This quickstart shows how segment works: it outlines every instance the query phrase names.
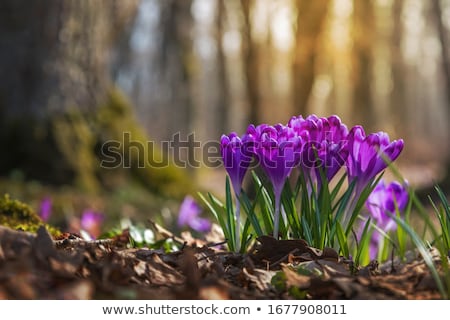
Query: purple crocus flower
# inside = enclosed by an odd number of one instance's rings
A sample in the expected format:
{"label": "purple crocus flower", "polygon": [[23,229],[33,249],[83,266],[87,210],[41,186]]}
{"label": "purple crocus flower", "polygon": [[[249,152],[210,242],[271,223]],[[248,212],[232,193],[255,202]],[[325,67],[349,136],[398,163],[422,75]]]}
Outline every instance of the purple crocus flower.
{"label": "purple crocus flower", "polygon": [[240,193],[243,180],[246,172],[252,161],[252,149],[254,140],[252,136],[245,134],[240,138],[234,131],[228,135],[222,135],[221,140],[221,153],[224,166],[230,178],[234,191],[238,196]]}
{"label": "purple crocus flower", "polygon": [[244,134],[241,139],[234,131],[228,135],[222,135],[221,140],[221,153],[224,166],[230,178],[235,194],[236,211],[235,212],[235,223],[236,227],[235,234],[235,244],[236,250],[240,250],[240,202],[239,198],[240,196],[242,183],[246,172],[252,161],[252,153],[255,141],[254,136],[246,134]]}
{"label": "purple crocus flower", "polygon": [[200,232],[208,232],[211,228],[211,224],[209,220],[204,218],[199,217],[201,210],[200,206],[195,202],[194,198],[188,195],[184,199],[181,205],[179,210],[178,221],[178,227],[188,226],[194,230]]}
{"label": "purple crocus flower", "polygon": [[105,218],[105,217],[103,213],[96,212],[90,209],[85,209],[82,214],[80,225],[82,230],[86,231],[93,239],[96,239],[101,233],[101,227]]}
{"label": "purple crocus flower", "polygon": [[315,151],[320,140],[321,128],[322,124],[315,115],[309,115],[306,120],[301,116],[291,118],[288,123],[288,127],[292,128],[297,135],[303,137],[304,141],[304,147],[303,151],[301,155],[300,166],[302,172],[307,180],[310,180],[312,184],[316,181],[315,170],[316,165],[317,167],[317,155]]}
{"label": "purple crocus flower", "polygon": [[386,168],[388,164],[396,159],[402,151],[404,144],[403,140],[401,139],[390,142],[388,134],[384,132],[373,133],[366,136],[364,130],[361,126],[354,126],[351,130],[348,136],[348,144],[349,154],[346,162],[349,182],[357,181],[355,188],[357,196],[361,192],[371,179],[375,178],[378,174]]}
{"label": "purple crocus flower", "polygon": [[280,205],[280,197],[285,183],[293,168],[299,164],[301,155],[301,150],[303,141],[292,128],[279,124],[275,126],[262,125],[264,127],[249,127],[247,133],[251,135],[260,135],[254,151],[260,165],[272,183],[275,201],[274,222],[274,227],[273,234],[276,239],[278,236]]}
{"label": "purple crocus flower", "polygon": [[312,183],[317,182],[319,189],[321,185],[321,170],[323,170],[327,180],[330,181],[344,164],[348,155],[347,139],[348,133],[347,127],[343,124],[338,116],[334,115],[327,118],[320,118],[315,115],[311,115],[304,119],[300,116],[291,118],[287,126],[292,128],[301,136],[307,141],[304,146],[304,150],[302,154],[301,165],[302,172]]}
{"label": "purple crocus flower", "polygon": [[[390,217],[389,214],[395,214],[397,209],[401,212],[406,208],[409,198],[407,188],[407,184],[401,184],[395,181],[387,185],[381,180],[374,189],[366,201],[366,206],[376,225],[382,230],[386,232],[396,229],[397,226],[395,220]],[[382,235],[376,229],[372,235],[370,246],[370,256],[372,260],[376,257],[382,237]]]}
{"label": "purple crocus flower", "polygon": [[396,181],[392,182],[386,186],[386,185],[382,179],[374,189],[366,201],[366,206],[374,220],[376,220],[378,225],[381,225],[387,228],[387,230],[391,230],[391,224],[395,224],[387,213],[393,214],[396,210],[396,206],[400,211],[404,210],[408,202],[408,193],[405,186]]}
{"label": "purple crocus flower", "polygon": [[46,197],[41,201],[40,206],[40,208],[39,215],[42,220],[42,221],[47,222],[49,219],[51,215],[52,211],[52,201],[50,197]]}
{"label": "purple crocus flower", "polygon": [[347,144],[348,130],[345,124],[343,124],[338,116],[334,115],[324,119],[323,117],[323,134],[321,143],[318,154],[322,164],[326,169],[325,173],[328,181],[329,181],[336,175],[340,168],[344,165],[349,153]]}

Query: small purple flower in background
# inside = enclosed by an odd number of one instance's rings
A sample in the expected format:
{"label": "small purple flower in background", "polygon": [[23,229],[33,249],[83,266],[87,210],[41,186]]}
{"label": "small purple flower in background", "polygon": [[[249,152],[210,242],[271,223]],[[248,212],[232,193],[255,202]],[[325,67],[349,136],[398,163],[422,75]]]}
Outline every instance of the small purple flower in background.
{"label": "small purple flower in background", "polygon": [[258,143],[255,148],[255,153],[260,165],[272,183],[275,202],[273,237],[278,238],[280,207],[280,198],[285,183],[293,168],[299,165],[301,155],[303,140],[292,128],[280,124],[275,126],[265,126],[261,131]]}
{"label": "small purple flower in background", "polygon": [[[407,187],[406,183],[403,185],[396,181],[392,182],[386,186],[383,180],[381,180],[374,189],[366,201],[366,206],[376,225],[382,230],[386,232],[396,229],[397,226],[395,220],[390,217],[389,214],[395,214],[397,209],[401,212],[406,208],[409,199]],[[372,235],[370,247],[370,255],[371,259],[375,258],[378,252],[380,243],[383,237],[376,229]]]}
{"label": "small purple flower in background", "polygon": [[51,215],[52,211],[52,201],[50,197],[46,197],[41,201],[40,206],[39,215],[42,220],[42,221],[47,222],[49,219]]}
{"label": "small purple flower in background", "polygon": [[396,159],[400,154],[403,148],[404,144],[403,140],[401,139],[390,142],[388,134],[384,132],[373,133],[366,136],[364,130],[361,126],[354,126],[351,130],[348,136],[348,142],[349,154],[347,160],[347,169],[349,182],[357,181],[355,188],[357,196],[361,192],[370,180],[375,177],[386,168],[388,164]]}
{"label": "small purple flower in background", "polygon": [[83,211],[81,218],[80,226],[82,230],[86,231],[91,238],[96,239],[101,233],[101,228],[105,217],[103,213],[95,212],[90,209],[88,209]]}
{"label": "small purple flower in background", "polygon": [[199,205],[195,202],[194,198],[188,195],[184,199],[181,205],[179,210],[178,221],[178,227],[188,226],[194,230],[200,232],[208,232],[211,228],[211,224],[209,220],[205,218],[200,218],[201,209]]}
{"label": "small purple flower in background", "polygon": [[405,185],[403,185],[396,181],[392,182],[386,186],[386,185],[382,179],[374,189],[366,201],[366,206],[374,220],[376,220],[378,225],[383,226],[383,229],[388,230],[392,230],[391,225],[393,224],[395,229],[395,222],[391,219],[387,213],[388,212],[392,214],[396,212],[396,205],[400,211],[404,210],[408,202],[408,192]]}

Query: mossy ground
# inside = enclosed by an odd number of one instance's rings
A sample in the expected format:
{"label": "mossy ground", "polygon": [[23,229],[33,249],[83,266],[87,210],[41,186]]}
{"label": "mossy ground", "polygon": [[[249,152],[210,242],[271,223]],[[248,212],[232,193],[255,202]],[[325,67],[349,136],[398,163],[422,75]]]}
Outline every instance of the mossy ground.
{"label": "mossy ground", "polygon": [[80,218],[84,210],[89,210],[104,213],[105,217],[102,230],[107,231],[120,227],[120,221],[125,218],[130,220],[134,224],[147,224],[148,218],[176,231],[176,218],[180,203],[179,199],[156,194],[138,183],[130,183],[124,186],[93,193],[81,190],[73,186],[56,187],[35,181],[27,181],[17,174],[7,178],[0,178],[0,196],[6,193],[10,194],[11,199],[18,199],[28,205],[32,211],[39,212],[41,201],[46,198],[50,198],[52,202],[52,213],[47,223],[65,232],[70,230],[71,221],[75,221]]}
{"label": "mossy ground", "polygon": [[13,229],[26,231],[31,232],[36,232],[40,226],[44,225],[51,234],[55,236],[59,235],[60,231],[53,227],[48,225],[43,222],[35,211],[28,205],[15,199],[11,199],[9,195],[5,193],[0,199],[0,225],[9,227]]}

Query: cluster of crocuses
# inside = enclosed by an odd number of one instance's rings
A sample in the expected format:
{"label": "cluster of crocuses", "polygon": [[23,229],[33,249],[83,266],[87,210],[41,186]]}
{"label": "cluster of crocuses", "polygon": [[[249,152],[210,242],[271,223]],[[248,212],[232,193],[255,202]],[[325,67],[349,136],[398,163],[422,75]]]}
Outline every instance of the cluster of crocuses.
{"label": "cluster of crocuses", "polygon": [[[346,125],[342,123],[339,117],[334,115],[327,118],[311,115],[306,118],[299,116],[291,118],[286,125],[281,124],[273,125],[263,124],[256,126],[250,125],[244,134],[240,136],[234,132],[221,137],[221,152],[224,166],[230,178],[236,198],[236,244],[239,244],[239,229],[241,228],[239,202],[243,180],[248,169],[253,164],[261,167],[271,183],[274,197],[273,235],[277,238],[278,234],[280,215],[280,200],[282,191],[287,180],[294,168],[299,168],[302,175],[308,183],[311,190],[320,191],[324,183],[330,182],[340,169],[345,167],[349,184],[354,186],[354,199],[357,199],[366,186],[393,161],[398,157],[404,146],[403,139],[390,141],[388,134],[384,132],[373,133],[366,135],[362,126],[355,126],[349,130]],[[352,211],[357,201],[352,201],[347,211]]]}

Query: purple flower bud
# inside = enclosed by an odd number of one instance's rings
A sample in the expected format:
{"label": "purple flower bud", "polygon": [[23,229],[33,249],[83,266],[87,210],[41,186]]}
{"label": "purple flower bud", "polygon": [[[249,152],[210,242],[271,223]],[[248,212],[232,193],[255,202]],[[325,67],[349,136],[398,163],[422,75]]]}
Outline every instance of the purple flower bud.
{"label": "purple flower bud", "polygon": [[292,128],[279,124],[275,126],[269,126],[265,125],[256,127],[250,127],[247,132],[251,135],[255,134],[258,142],[255,147],[255,153],[260,165],[270,180],[273,187],[275,204],[274,219],[274,227],[273,234],[276,239],[278,236],[279,223],[280,203],[281,193],[285,183],[293,168],[299,165],[301,155],[303,140]]}
{"label": "purple flower bud", "polygon": [[221,152],[224,166],[230,178],[234,190],[237,195],[239,195],[241,190],[241,186],[246,172],[252,161],[252,153],[254,145],[254,140],[252,136],[245,134],[241,139],[234,131],[228,135],[222,135],[221,140]]}
{"label": "purple flower bud", "polygon": [[274,188],[274,192],[277,194],[281,193],[285,182],[294,167],[299,165],[301,154],[303,141],[292,128],[279,124],[275,126],[265,126],[261,133],[259,142],[255,148],[255,154],[262,168],[270,180]]}
{"label": "purple flower bud", "polygon": [[250,133],[244,134],[241,139],[236,133],[232,132],[227,136],[222,134],[221,143],[221,152],[224,166],[230,178],[236,198],[235,223],[236,228],[235,235],[236,233],[235,246],[236,250],[239,250],[240,246],[240,204],[239,199],[242,184],[245,174],[249,167],[252,161],[255,149],[256,137],[259,137],[259,134],[254,127],[250,126]]}
{"label": "purple flower bud", "polygon": [[40,204],[40,208],[39,215],[41,219],[45,222],[47,222],[49,219],[51,215],[52,211],[52,202],[51,198],[47,197],[43,199]]}
{"label": "purple flower bud", "polygon": [[365,134],[364,129],[360,126],[354,126],[351,130],[348,136],[348,141],[349,155],[347,159],[347,168],[349,181],[352,182],[356,180],[359,188],[363,188],[371,179],[376,177],[380,172],[386,168],[389,163],[395,160],[403,149],[404,143],[402,139],[390,142],[388,134],[384,132],[373,133],[367,136]]}
{"label": "purple flower bud", "polygon": [[376,222],[379,227],[386,231],[395,229],[395,221],[387,213],[395,214],[396,210],[396,204],[399,211],[403,211],[408,203],[408,192],[405,185],[402,185],[395,181],[386,186],[383,180],[381,180],[374,189],[366,201],[366,206],[372,217]]}
{"label": "purple flower bud", "polygon": [[319,170],[325,170],[327,180],[330,181],[344,164],[348,156],[348,148],[347,143],[348,129],[337,116],[331,116],[328,118],[322,118],[318,120],[322,123],[322,134],[320,138],[318,149],[318,156],[321,167],[316,168],[316,175],[319,182],[320,180],[320,174]]}
{"label": "purple flower bud", "polygon": [[195,202],[194,198],[188,195],[184,199],[180,207],[178,217],[178,227],[188,226],[194,230],[200,232],[208,232],[211,228],[211,224],[209,220],[204,218],[199,217],[201,210],[200,206]]}
{"label": "purple flower bud", "polygon": [[348,133],[347,127],[343,124],[338,116],[334,115],[327,118],[320,118],[315,115],[311,115],[304,119],[301,117],[292,117],[288,124],[300,136],[306,141],[302,155],[301,164],[301,168],[305,175],[320,185],[321,181],[320,170],[323,170],[326,175],[327,180],[330,181],[344,164],[348,155],[347,139]]}
{"label": "purple flower bud", "polygon": [[90,209],[86,209],[88,210],[83,211],[81,218],[81,229],[85,231],[94,239],[96,239],[101,233],[101,228],[105,217],[103,213],[95,212]]}

